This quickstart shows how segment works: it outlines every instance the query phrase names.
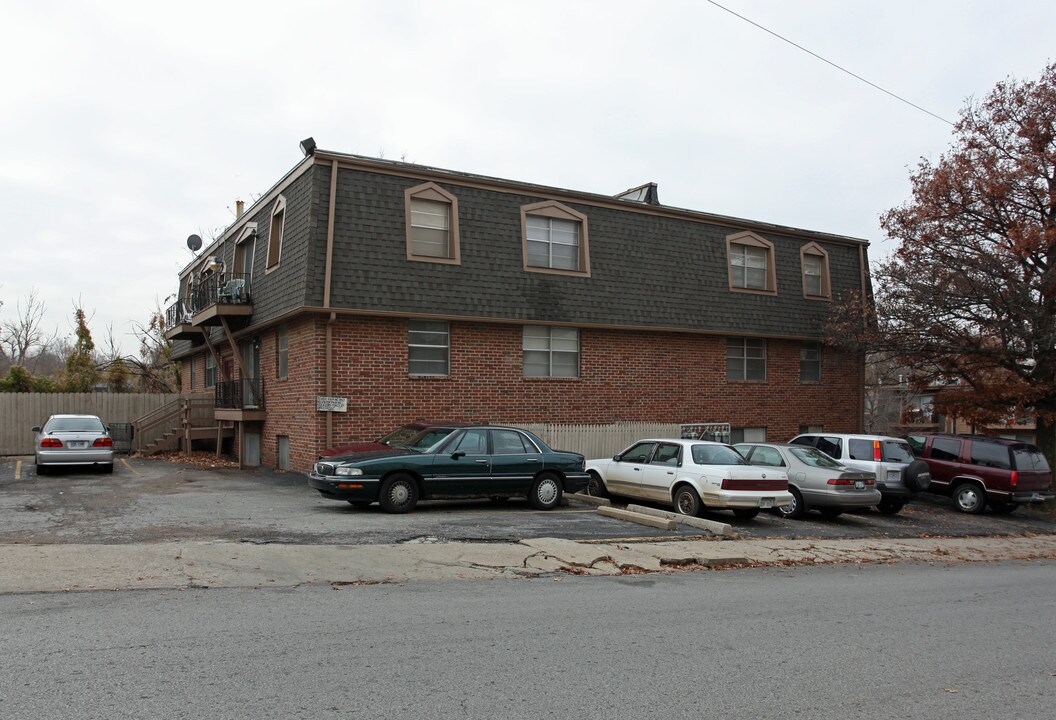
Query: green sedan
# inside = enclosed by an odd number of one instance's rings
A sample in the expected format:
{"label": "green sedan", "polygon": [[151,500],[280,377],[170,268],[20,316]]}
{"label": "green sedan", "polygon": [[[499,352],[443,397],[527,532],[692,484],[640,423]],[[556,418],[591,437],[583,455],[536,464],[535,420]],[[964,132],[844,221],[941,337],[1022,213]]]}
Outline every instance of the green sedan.
{"label": "green sedan", "polygon": [[396,513],[410,512],[419,500],[460,498],[525,496],[533,507],[546,511],[559,505],[563,492],[577,492],[585,487],[589,478],[585,470],[585,458],[582,454],[552,450],[535,434],[517,428],[490,426],[459,427],[431,447],[423,449],[396,447],[327,458],[316,463],[309,477],[309,485],[328,499],[346,501],[361,509],[377,501],[385,511]]}

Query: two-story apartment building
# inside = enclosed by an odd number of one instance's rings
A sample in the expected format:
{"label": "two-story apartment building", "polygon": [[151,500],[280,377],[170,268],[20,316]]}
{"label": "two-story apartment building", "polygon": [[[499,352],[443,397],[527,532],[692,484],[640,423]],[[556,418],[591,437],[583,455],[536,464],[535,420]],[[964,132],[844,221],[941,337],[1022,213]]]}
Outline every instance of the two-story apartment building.
{"label": "two-story apartment building", "polygon": [[730,422],[734,438],[785,440],[806,427],[850,431],[861,428],[863,359],[822,345],[823,330],[832,301],[850,289],[868,289],[867,244],[861,240],[660,205],[654,184],[607,196],[308,148],[305,157],[180,272],[178,300],[169,308],[167,332],[182,366],[183,391],[216,390],[217,418],[233,423],[241,461],[307,470],[320,449],[355,439],[369,439],[414,418],[517,423]]}

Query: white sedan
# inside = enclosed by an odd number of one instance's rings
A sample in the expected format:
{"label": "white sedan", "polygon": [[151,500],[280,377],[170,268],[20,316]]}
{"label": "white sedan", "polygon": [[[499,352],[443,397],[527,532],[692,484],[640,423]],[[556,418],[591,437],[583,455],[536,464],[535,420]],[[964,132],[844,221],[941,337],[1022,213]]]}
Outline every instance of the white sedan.
{"label": "white sedan", "polygon": [[682,514],[697,516],[705,509],[731,509],[739,519],[754,518],[761,509],[786,507],[794,500],[788,489],[787,475],[779,469],[752,466],[730,446],[720,443],[696,440],[670,439],[647,439],[639,441],[611,459],[587,460],[586,467],[589,474],[588,494],[605,497],[611,495],[648,500],[669,505]]}

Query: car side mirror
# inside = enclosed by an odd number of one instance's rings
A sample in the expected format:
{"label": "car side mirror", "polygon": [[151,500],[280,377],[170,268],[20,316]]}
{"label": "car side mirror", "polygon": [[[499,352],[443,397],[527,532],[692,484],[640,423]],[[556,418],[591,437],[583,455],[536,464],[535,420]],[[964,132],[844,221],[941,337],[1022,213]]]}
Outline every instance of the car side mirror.
{"label": "car side mirror", "polygon": [[617,462],[621,460],[621,456],[622,455],[618,454],[612,457],[613,461],[617,461]]}
{"label": "car side mirror", "polygon": [[451,454],[451,458],[457,460],[466,455],[466,451],[458,450]]}
{"label": "car side mirror", "polygon": [[32,432],[37,433],[41,432],[41,427],[39,426],[34,426],[31,430]]}

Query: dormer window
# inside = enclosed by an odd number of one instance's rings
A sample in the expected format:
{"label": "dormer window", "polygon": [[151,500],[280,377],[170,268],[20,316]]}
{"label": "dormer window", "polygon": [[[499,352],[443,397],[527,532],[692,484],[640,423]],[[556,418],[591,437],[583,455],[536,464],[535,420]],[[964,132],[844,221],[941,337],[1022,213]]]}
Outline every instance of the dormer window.
{"label": "dormer window", "polygon": [[813,242],[801,247],[801,265],[803,276],[803,289],[804,297],[811,299],[831,300],[831,287],[829,273],[828,253],[819,245]]}
{"label": "dormer window", "polygon": [[521,207],[524,270],[562,274],[589,275],[587,216],[555,201],[546,201]]}
{"label": "dormer window", "polygon": [[776,294],[776,273],[774,261],[774,244],[750,231],[727,236],[727,245],[729,284],[731,290],[736,291]]}
{"label": "dormer window", "polygon": [[435,183],[430,182],[410,188],[405,191],[405,219],[407,231],[407,260],[454,264],[460,264],[460,254],[458,224],[458,202],[456,197]]}
{"label": "dormer window", "polygon": [[283,235],[286,204],[286,199],[280,195],[273,208],[271,216],[266,267],[266,271],[270,271],[279,265]]}

